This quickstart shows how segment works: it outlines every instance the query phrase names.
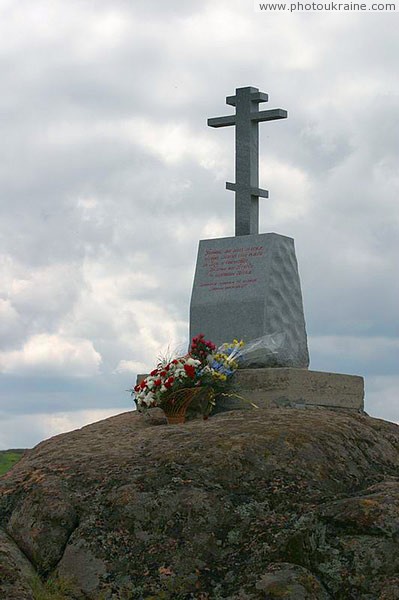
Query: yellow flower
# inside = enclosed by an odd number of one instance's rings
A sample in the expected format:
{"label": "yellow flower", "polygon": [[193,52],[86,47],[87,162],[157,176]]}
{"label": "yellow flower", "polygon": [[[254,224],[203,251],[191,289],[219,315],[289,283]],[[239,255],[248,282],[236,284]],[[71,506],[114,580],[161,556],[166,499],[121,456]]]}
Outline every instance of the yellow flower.
{"label": "yellow flower", "polygon": [[227,377],[226,375],[215,371],[213,374],[214,379],[222,381],[226,381]]}

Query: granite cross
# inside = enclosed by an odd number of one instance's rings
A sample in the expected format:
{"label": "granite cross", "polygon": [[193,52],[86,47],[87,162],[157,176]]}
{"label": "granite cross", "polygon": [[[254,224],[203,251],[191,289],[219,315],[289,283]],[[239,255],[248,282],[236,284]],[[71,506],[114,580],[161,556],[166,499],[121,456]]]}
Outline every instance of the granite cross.
{"label": "granite cross", "polygon": [[268,101],[268,95],[253,87],[237,88],[235,96],[226,97],[226,103],[236,108],[236,115],[212,118],[208,119],[208,125],[212,127],[236,126],[235,134],[236,160],[236,183],[226,183],[226,188],[235,192],[235,236],[257,234],[259,230],[259,197],[268,197],[268,191],[259,188],[259,143],[258,122],[287,118],[287,111],[280,109],[276,109],[259,111],[259,103]]}

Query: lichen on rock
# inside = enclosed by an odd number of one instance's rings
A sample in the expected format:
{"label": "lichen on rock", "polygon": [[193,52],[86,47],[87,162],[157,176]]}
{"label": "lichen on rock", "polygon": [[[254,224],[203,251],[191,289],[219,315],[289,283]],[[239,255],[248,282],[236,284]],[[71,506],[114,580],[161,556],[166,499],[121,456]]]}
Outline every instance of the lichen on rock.
{"label": "lichen on rock", "polygon": [[[134,412],[125,413],[40,443],[0,480],[0,526],[6,532],[0,540],[1,549],[12,537],[14,549],[27,557],[43,580],[57,576],[71,581],[71,587],[64,597],[72,599],[137,600],[200,600],[286,598],[294,600],[395,600],[399,569],[399,439],[399,426],[365,416],[344,414],[324,410],[262,409],[218,414],[206,421],[194,420],[179,426],[168,426],[160,419],[148,419]],[[0,597],[26,583],[22,571],[13,582],[0,581]],[[0,573],[6,573],[4,552],[0,554]]]}

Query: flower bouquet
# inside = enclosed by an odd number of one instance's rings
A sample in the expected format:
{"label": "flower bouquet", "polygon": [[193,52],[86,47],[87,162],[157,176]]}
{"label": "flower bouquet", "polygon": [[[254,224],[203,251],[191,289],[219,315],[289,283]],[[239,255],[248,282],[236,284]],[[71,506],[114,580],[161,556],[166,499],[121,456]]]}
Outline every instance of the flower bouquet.
{"label": "flower bouquet", "polygon": [[208,417],[214,405],[218,394],[226,392],[231,378],[238,366],[234,356],[243,343],[235,340],[230,344],[223,344],[219,349],[210,341],[205,339],[202,333],[192,339],[190,349],[187,355],[169,361],[165,360],[161,361],[153,371],[130,391],[135,400],[138,410],[142,412],[149,408],[159,407],[164,411],[169,423],[181,423],[185,421],[186,411],[190,404],[196,399],[204,418]]}

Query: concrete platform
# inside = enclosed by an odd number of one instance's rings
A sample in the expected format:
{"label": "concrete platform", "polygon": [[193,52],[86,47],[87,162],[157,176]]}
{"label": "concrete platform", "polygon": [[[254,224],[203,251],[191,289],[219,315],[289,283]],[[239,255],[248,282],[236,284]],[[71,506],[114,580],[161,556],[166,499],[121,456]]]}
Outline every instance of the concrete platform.
{"label": "concrete platform", "polygon": [[239,369],[234,376],[234,383],[235,391],[247,401],[232,397],[221,401],[215,409],[215,413],[233,409],[240,409],[251,408],[250,401],[261,407],[324,408],[356,412],[364,412],[364,377],[335,373],[311,371],[306,369],[288,368],[261,368],[259,369]]}

